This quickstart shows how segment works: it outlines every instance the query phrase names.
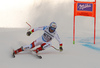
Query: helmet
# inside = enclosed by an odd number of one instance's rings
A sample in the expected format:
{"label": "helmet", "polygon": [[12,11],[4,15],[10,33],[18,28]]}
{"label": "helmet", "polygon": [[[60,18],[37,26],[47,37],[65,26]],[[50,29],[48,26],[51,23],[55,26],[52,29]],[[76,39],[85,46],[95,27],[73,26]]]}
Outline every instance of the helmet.
{"label": "helmet", "polygon": [[51,22],[50,25],[50,27],[52,27],[56,29],[57,28],[57,24],[55,22]]}
{"label": "helmet", "polygon": [[49,26],[49,32],[53,33],[56,29],[57,28],[57,24],[55,22],[51,22]]}

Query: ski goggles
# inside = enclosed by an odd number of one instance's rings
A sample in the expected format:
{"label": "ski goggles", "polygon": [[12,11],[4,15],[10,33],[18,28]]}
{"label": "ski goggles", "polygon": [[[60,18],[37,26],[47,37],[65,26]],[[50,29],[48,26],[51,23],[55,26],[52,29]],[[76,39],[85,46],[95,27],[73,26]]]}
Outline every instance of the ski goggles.
{"label": "ski goggles", "polygon": [[49,30],[51,33],[55,31],[56,28],[52,27],[49,27]]}

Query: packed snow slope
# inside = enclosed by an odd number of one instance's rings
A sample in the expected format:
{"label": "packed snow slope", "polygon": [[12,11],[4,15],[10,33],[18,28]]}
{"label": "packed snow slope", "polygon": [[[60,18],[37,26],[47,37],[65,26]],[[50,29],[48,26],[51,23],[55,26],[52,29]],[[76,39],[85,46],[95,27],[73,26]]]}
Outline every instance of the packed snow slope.
{"label": "packed snow slope", "polygon": [[[73,44],[73,8],[74,4],[73,0],[29,0],[16,0],[14,1],[10,0],[6,2],[6,0],[2,1],[4,2],[1,2],[0,11],[0,47],[0,67],[3,68],[33,68],[31,67],[38,68],[99,68],[100,66],[100,22],[99,24],[100,20],[99,21],[100,16],[99,11],[100,13],[99,6],[100,1],[98,0],[97,1],[97,17],[96,32],[96,44],[93,44],[93,28],[94,30],[93,18],[89,17],[76,17],[76,42],[77,43]],[[51,47],[43,51],[39,52],[39,56],[40,55],[44,58],[40,59],[39,59],[32,54],[28,51],[22,52],[15,56],[17,57],[13,58],[12,57],[12,53],[13,49],[16,49],[22,46],[27,45],[28,45],[39,37],[43,34],[43,31],[39,31],[35,32],[30,36],[27,36],[26,34],[29,27],[26,23],[27,21],[30,25],[31,23],[32,28],[38,27],[46,25],[49,25],[51,21],[55,21],[57,24],[57,31],[61,40],[63,43],[63,51],[61,52],[57,51]],[[52,41],[53,46],[54,46],[59,49],[59,45],[55,38]],[[34,49],[38,47],[33,48]]]}

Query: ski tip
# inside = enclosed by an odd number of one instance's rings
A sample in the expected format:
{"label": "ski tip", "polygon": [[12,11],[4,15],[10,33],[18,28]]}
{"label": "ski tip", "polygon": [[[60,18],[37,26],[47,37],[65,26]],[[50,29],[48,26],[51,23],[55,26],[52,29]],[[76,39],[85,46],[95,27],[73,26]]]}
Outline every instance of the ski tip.
{"label": "ski tip", "polygon": [[38,58],[41,59],[42,59],[42,56],[37,55]]}
{"label": "ski tip", "polygon": [[41,58],[43,57],[39,56],[40,59],[43,59]]}
{"label": "ski tip", "polygon": [[15,58],[15,54],[13,54],[12,57]]}
{"label": "ski tip", "polygon": [[14,54],[12,57],[15,58]]}
{"label": "ski tip", "polygon": [[15,54],[13,49],[13,52],[12,57],[15,58]]}

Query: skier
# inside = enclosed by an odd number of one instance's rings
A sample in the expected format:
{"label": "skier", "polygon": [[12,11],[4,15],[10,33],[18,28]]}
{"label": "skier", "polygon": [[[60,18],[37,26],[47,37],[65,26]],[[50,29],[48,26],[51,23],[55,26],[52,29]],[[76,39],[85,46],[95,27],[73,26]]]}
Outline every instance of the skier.
{"label": "skier", "polygon": [[51,22],[49,26],[38,27],[33,29],[32,30],[27,32],[27,36],[29,36],[34,32],[38,30],[44,30],[44,31],[43,35],[34,41],[29,45],[23,46],[20,48],[16,50],[15,49],[13,53],[14,55],[27,49],[31,49],[39,45],[41,45],[41,46],[34,50],[32,50],[36,53],[38,53],[38,52],[46,49],[47,48],[52,46],[51,41],[53,38],[57,38],[56,39],[59,43],[59,47],[60,51],[63,51],[62,45],[63,45],[56,31],[57,25],[55,22]]}

